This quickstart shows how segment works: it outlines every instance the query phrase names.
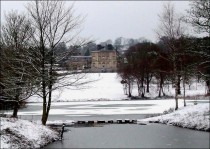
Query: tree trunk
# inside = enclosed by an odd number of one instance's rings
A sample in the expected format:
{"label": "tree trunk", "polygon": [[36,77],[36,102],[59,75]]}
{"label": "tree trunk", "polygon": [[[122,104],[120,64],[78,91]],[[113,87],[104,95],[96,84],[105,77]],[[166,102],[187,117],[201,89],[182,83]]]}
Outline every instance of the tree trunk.
{"label": "tree trunk", "polygon": [[175,110],[178,110],[178,84],[176,82],[175,91]]}
{"label": "tree trunk", "polygon": [[159,89],[159,97],[161,97],[161,89],[162,87],[161,78],[160,76],[160,80]]}
{"label": "tree trunk", "polygon": [[161,85],[159,88],[159,93],[158,97],[161,97]]}
{"label": "tree trunk", "polygon": [[132,97],[131,92],[131,82],[129,78],[128,83],[128,90],[129,94],[128,92],[128,97]]}
{"label": "tree trunk", "polygon": [[[46,74],[45,70],[46,72],[45,63],[45,47],[43,46],[41,47],[42,53],[42,60],[41,65],[42,71],[41,73],[42,77],[41,75],[42,79],[42,89],[43,103],[43,107],[42,120],[42,124],[45,125],[46,125],[47,117],[47,115],[46,117],[47,113],[46,108],[47,104],[46,97],[47,99],[46,92],[46,83],[47,77],[46,79]],[[44,43],[43,40],[42,43]]]}
{"label": "tree trunk", "polygon": [[178,84],[179,80],[178,82],[179,78],[177,77],[179,77],[177,73],[177,69],[176,65],[177,67],[176,62],[174,59],[173,63],[174,71],[174,77],[175,81],[174,79],[175,83],[175,110],[178,110]]}
{"label": "tree trunk", "polygon": [[130,90],[128,96],[128,97],[132,97]]}
{"label": "tree trunk", "polygon": [[16,99],[13,110],[13,114],[12,117],[17,118],[17,114],[20,106],[19,103],[19,96],[18,95],[14,98],[16,98],[15,101]]}
{"label": "tree trunk", "polygon": [[140,83],[141,82],[137,81],[138,93],[139,98],[141,95],[141,90]]}
{"label": "tree trunk", "polygon": [[143,83],[144,80],[142,78],[141,83],[141,91],[142,89],[141,94],[141,98],[142,98],[146,97],[144,95],[144,81]]}
{"label": "tree trunk", "polygon": [[45,125],[46,125],[47,118],[47,114],[46,107],[47,106],[46,101],[46,96],[43,96],[43,107],[42,120],[42,124]]}
{"label": "tree trunk", "polygon": [[208,80],[206,81],[207,91],[207,95],[210,95],[210,80]]}
{"label": "tree trunk", "polygon": [[185,79],[186,80],[184,75],[183,80],[183,85],[184,93],[183,91],[184,97],[183,96],[184,100],[184,106],[186,106],[185,91],[185,81],[186,83]]}
{"label": "tree trunk", "polygon": [[162,85],[162,91],[164,97],[165,95],[163,88],[164,85]]}
{"label": "tree trunk", "polygon": [[149,87],[150,79],[149,81],[149,76],[148,74],[146,79],[147,87],[146,92],[149,93]]}
{"label": "tree trunk", "polygon": [[46,120],[48,118],[51,105],[52,92],[53,80],[53,49],[51,52],[50,66],[49,77],[49,91],[48,102],[47,107]]}
{"label": "tree trunk", "polygon": [[161,90],[164,96],[163,89],[163,78],[161,74],[160,76],[160,84],[159,93],[159,97],[161,97]]}
{"label": "tree trunk", "polygon": [[178,87],[178,95],[181,95],[181,88],[180,86],[181,82],[180,84],[181,80],[181,75],[178,75],[177,85]]}

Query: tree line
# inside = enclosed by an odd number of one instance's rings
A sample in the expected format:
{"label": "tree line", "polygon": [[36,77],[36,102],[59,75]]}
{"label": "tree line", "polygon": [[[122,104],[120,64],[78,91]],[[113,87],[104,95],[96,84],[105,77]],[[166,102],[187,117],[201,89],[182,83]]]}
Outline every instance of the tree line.
{"label": "tree line", "polygon": [[[142,42],[130,47],[125,53],[124,55],[119,58],[118,74],[122,79],[121,83],[123,84],[126,94],[130,97],[132,96],[131,92],[133,83],[137,83],[138,93],[140,97],[145,97],[145,92],[149,92],[149,87],[151,80],[155,78],[158,83],[158,87],[159,97],[165,94],[163,88],[166,83],[170,81],[174,85],[175,89],[175,110],[179,109],[178,108],[178,95],[181,94],[180,90],[180,86],[181,80],[183,81],[184,91],[184,106],[186,106],[185,97],[185,85],[191,77],[198,77],[204,79],[206,83],[207,89],[207,94],[210,95],[210,24],[210,2],[206,0],[200,0],[196,1],[192,1],[187,16],[178,15],[175,11],[174,6],[170,3],[164,4],[162,11],[159,15],[159,25],[156,31],[159,41],[156,43],[145,41]],[[186,33],[186,28],[185,24],[191,25],[200,33],[207,33],[207,36],[198,38],[191,36]]]}

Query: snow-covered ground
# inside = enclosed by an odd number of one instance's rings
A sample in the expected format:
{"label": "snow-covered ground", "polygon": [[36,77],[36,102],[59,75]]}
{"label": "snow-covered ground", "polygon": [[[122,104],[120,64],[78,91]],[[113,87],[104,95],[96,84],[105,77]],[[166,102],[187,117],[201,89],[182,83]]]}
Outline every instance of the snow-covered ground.
{"label": "snow-covered ground", "polygon": [[[117,76],[117,73],[88,73],[85,79],[82,79],[81,81],[98,80],[93,82],[79,87],[81,88],[74,88],[72,87],[71,89],[67,88],[63,88],[58,90],[53,91],[53,97],[52,101],[54,102],[65,101],[88,101],[109,100],[120,100],[127,99],[127,95],[124,95],[123,88],[122,84],[120,83],[121,79]],[[205,84],[206,83],[203,82],[199,83],[192,83],[190,87],[186,86],[186,96],[193,96],[204,95],[205,93]],[[150,86],[150,92],[145,95],[148,97],[154,98],[158,96],[157,85],[153,82]],[[164,90],[167,96],[174,96],[174,87],[173,89],[171,85],[166,85]],[[29,97],[28,102],[42,102],[42,99],[38,96],[34,96],[30,98]],[[134,84],[132,94],[133,96],[137,96],[138,94],[137,88]],[[61,81],[65,82],[70,81],[68,77]],[[181,91],[183,94],[183,87]]]}
{"label": "snow-covered ground", "polygon": [[141,120],[138,120],[139,123],[143,122],[160,123],[177,126],[185,128],[187,128],[199,130],[210,131],[210,126],[209,122],[210,120],[210,116],[209,103],[204,103],[206,104],[190,105],[192,106],[183,107],[176,111],[165,115],[163,115],[156,117],[149,118]]}
{"label": "snow-covered ground", "polygon": [[[56,120],[52,121],[47,121],[47,125],[51,125],[51,124],[55,125],[59,125],[63,124],[68,125],[72,125],[76,122],[73,120]],[[36,120],[35,122],[37,123]],[[38,120],[38,122],[39,122],[39,121]]]}
{"label": "snow-covered ground", "polygon": [[22,120],[14,118],[2,118],[1,116],[1,128],[1,143],[1,148],[39,148],[50,143],[51,142],[59,139],[59,133],[45,126],[35,123],[30,122],[26,120]]}

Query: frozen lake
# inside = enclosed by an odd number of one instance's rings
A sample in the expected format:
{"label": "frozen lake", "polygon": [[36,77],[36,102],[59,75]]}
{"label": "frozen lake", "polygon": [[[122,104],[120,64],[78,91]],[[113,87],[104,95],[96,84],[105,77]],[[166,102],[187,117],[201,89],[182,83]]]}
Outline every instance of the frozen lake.
{"label": "frozen lake", "polygon": [[[140,119],[145,118],[145,116],[152,114],[158,114],[163,113],[163,111],[167,110],[174,107],[175,103],[174,99],[166,99],[162,100],[149,100],[115,101],[100,101],[78,102],[53,102],[51,106],[50,115],[48,120],[99,120],[120,119],[118,118],[124,119],[128,118],[129,119]],[[27,108],[21,109],[19,110],[18,115],[23,119],[35,120],[39,120],[41,119],[42,111],[42,103],[29,103],[28,105],[27,103]],[[205,103],[210,101],[207,100],[199,100],[196,102],[201,103]],[[189,100],[187,102],[188,105],[192,105],[195,101]],[[183,105],[183,100],[179,100],[179,104],[181,108]],[[12,113],[12,111],[6,111],[6,113]]]}
{"label": "frozen lake", "polygon": [[[64,141],[57,141],[45,147],[47,148],[209,148],[209,132],[203,132],[159,124],[140,125],[134,124],[112,124],[108,125],[104,125],[101,127],[67,127],[72,131],[64,132]],[[80,102],[56,102],[52,103],[49,120],[107,120],[114,119],[112,120],[121,119],[142,119],[146,117],[150,114],[158,114],[174,106],[174,99],[167,99],[162,100],[143,100],[121,101],[102,101]],[[27,107],[19,111],[19,116],[24,119],[35,120],[40,120],[42,112],[42,103],[29,103]],[[198,100],[197,103],[208,103],[208,100]],[[188,99],[187,104],[194,104],[194,101]],[[183,101],[179,100],[180,106],[183,106]],[[7,113],[11,113],[11,111],[6,111]]]}
{"label": "frozen lake", "polygon": [[[175,102],[174,99],[165,99],[163,100],[136,100],[114,101],[103,101],[69,102],[54,102],[52,103],[50,113],[49,120],[97,120],[103,118],[101,119],[107,120],[105,119],[122,118],[129,118],[129,119],[133,118],[138,119],[145,118],[145,115],[152,114],[156,114],[163,113],[163,111],[167,110],[174,107]],[[35,120],[39,120],[41,119],[42,111],[42,103],[28,103],[26,108],[20,109],[18,113],[18,116],[23,119]],[[196,102],[200,103],[204,103],[209,101],[207,100],[199,100]],[[191,105],[194,103],[192,100],[188,100],[186,104]],[[12,113],[11,109],[6,111],[2,111],[7,114],[11,114]],[[183,100],[179,100],[179,106],[182,107],[183,105]]]}

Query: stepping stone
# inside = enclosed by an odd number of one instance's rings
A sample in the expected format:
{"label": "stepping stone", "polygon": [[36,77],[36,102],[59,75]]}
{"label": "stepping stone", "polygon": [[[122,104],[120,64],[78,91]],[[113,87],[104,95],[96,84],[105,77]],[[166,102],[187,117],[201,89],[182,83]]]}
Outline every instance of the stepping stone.
{"label": "stepping stone", "polygon": [[122,119],[117,119],[117,123],[119,124],[122,124]]}
{"label": "stepping stone", "polygon": [[148,124],[144,123],[143,124],[142,122],[137,124],[141,125],[146,125]]}
{"label": "stepping stone", "polygon": [[94,121],[88,121],[88,124],[94,124]]}
{"label": "stepping stone", "polygon": [[137,120],[132,120],[131,123],[136,124],[137,122]]}
{"label": "stepping stone", "polygon": [[104,123],[106,122],[102,120],[98,120],[97,123],[102,124],[100,123]]}
{"label": "stepping stone", "polygon": [[79,121],[76,123],[81,124],[85,124],[87,122],[83,121]]}
{"label": "stepping stone", "polygon": [[108,123],[113,123],[115,121],[112,120],[108,120]]}
{"label": "stepping stone", "polygon": [[125,123],[130,123],[130,120],[129,119],[125,119]]}

